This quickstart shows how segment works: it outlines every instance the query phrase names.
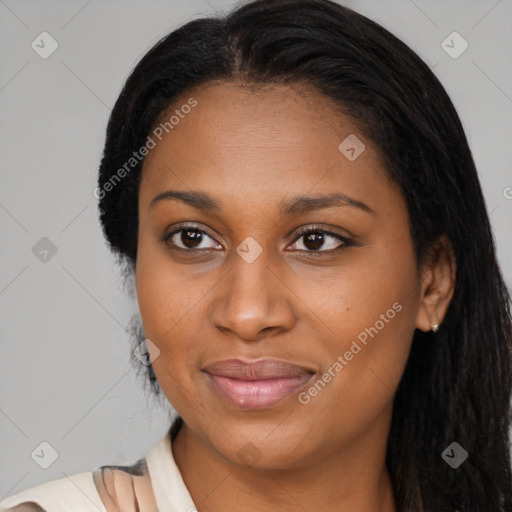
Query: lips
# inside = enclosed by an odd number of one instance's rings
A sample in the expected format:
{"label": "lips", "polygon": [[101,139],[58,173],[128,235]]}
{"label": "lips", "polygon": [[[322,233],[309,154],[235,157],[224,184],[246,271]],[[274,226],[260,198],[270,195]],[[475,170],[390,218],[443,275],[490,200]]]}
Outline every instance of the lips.
{"label": "lips", "polygon": [[272,359],[265,359],[250,363],[237,359],[228,360],[216,362],[205,367],[205,371],[212,375],[236,379],[249,380],[260,380],[295,377],[310,373],[307,369],[287,362],[282,360]]}
{"label": "lips", "polygon": [[253,362],[246,362],[239,359],[231,359],[213,363],[206,366],[204,370],[215,393],[237,407],[247,409],[260,409],[272,406],[298,392],[312,377],[315,373],[305,368],[279,359],[266,359]]}

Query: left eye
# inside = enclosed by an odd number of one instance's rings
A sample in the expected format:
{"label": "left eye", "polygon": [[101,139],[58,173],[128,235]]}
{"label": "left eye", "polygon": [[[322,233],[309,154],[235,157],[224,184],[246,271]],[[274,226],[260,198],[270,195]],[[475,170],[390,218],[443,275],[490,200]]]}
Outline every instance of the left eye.
{"label": "left eye", "polygon": [[349,245],[349,241],[340,235],[323,230],[317,230],[319,229],[302,232],[293,245],[296,250],[300,250],[308,252],[316,251],[317,252],[321,252],[339,249],[346,245]]}

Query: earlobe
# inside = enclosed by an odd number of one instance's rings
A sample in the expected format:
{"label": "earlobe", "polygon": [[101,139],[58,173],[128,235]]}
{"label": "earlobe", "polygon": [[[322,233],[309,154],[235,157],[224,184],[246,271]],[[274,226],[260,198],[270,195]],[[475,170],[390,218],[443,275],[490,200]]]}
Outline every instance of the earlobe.
{"label": "earlobe", "polygon": [[439,324],[440,325],[438,320],[437,319],[437,314],[435,314],[436,321],[435,319],[434,323],[433,324],[431,320],[431,328],[434,333],[438,333],[437,332],[439,328]]}
{"label": "earlobe", "polygon": [[422,276],[420,304],[416,321],[416,327],[425,332],[432,331],[436,333],[441,325],[454,293],[456,273],[456,261],[454,252],[451,243],[447,237],[443,235],[436,240],[431,249],[429,256],[423,266],[421,274]]}
{"label": "earlobe", "polygon": [[416,322],[416,328],[417,328],[425,332],[432,331],[435,333],[439,330],[444,314],[442,316],[438,313],[439,307],[441,303],[439,293],[437,297],[431,293],[422,296],[418,312]]}

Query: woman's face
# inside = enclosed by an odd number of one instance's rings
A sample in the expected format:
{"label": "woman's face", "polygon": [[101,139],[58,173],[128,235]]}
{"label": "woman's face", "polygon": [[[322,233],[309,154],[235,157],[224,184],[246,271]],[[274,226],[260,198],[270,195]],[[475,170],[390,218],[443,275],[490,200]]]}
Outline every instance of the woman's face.
{"label": "woman's face", "polygon": [[136,269],[137,295],[146,336],[160,351],[152,350],[154,370],[164,393],[197,438],[230,461],[264,467],[297,467],[315,462],[336,450],[348,449],[368,436],[382,441],[387,438],[393,397],[406,363],[414,330],[419,324],[421,286],[410,236],[406,205],[399,191],[388,181],[377,149],[348,119],[341,117],[330,100],[307,88],[276,86],[257,91],[224,82],[201,87],[174,105],[180,115],[157,138],[145,161],[140,187],[138,249]]}

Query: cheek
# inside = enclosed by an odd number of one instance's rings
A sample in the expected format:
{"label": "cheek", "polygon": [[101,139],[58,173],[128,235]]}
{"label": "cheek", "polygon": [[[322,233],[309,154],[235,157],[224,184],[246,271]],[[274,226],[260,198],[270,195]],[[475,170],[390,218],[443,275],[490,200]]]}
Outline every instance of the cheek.
{"label": "cheek", "polygon": [[[407,315],[400,301],[391,302],[385,309],[379,308],[379,300],[375,305],[367,304],[366,310],[346,321],[338,320],[340,336],[325,337],[324,355],[322,363],[321,374],[297,397],[304,410],[304,421],[323,424],[327,429],[338,432],[346,440],[355,438],[385,410],[389,408],[403,373],[409,352],[414,328],[409,327],[410,322],[400,315]],[[343,311],[337,318],[347,318]]]}
{"label": "cheek", "polygon": [[[408,333],[414,323],[416,311],[415,306],[419,293],[414,256],[406,250],[400,252],[372,247],[365,253],[361,252],[338,271],[330,273],[320,280],[310,280],[303,300],[314,312],[319,326],[323,325],[323,333],[327,330],[334,340],[332,346],[341,351],[349,340],[358,339],[364,343],[365,338],[371,339],[378,336],[384,340],[388,334],[393,338],[405,329]],[[297,283],[295,288],[299,290],[304,287]]]}
{"label": "cheek", "polygon": [[315,389],[306,390],[303,402],[317,400],[318,412],[333,405],[342,417],[347,414],[369,418],[391,400],[401,378],[407,360],[414,331],[417,306],[418,288],[415,261],[412,253],[405,250],[399,253],[381,252],[379,256],[361,262],[342,275],[316,284],[310,288],[308,295],[309,306],[317,313],[317,330],[329,333],[324,339],[325,354],[323,370],[327,384],[318,383]]}
{"label": "cheek", "polygon": [[145,336],[157,346],[159,351],[158,356],[152,360],[152,366],[159,384],[164,394],[175,409],[181,410],[181,397],[186,389],[191,389],[188,379],[190,351],[187,347],[187,339],[191,338],[186,328],[190,325],[185,315],[190,308],[191,296],[176,280],[176,274],[171,274],[162,267],[157,265],[152,265],[150,260],[142,257],[137,262],[136,282],[137,286],[137,295]]}
{"label": "cheek", "polygon": [[182,266],[173,263],[165,249],[160,243],[155,243],[146,232],[140,234],[135,278],[138,302],[147,337],[153,336],[163,342],[168,336],[172,337],[172,332],[179,324],[180,319],[192,311],[202,293],[204,294],[203,288],[197,280],[190,280]]}
{"label": "cheek", "polygon": [[158,347],[160,353],[153,363],[153,368],[164,393],[169,397],[168,393],[176,395],[182,385],[191,390],[188,384],[191,376],[197,369],[197,352],[194,348],[198,339],[204,339],[198,333],[206,323],[207,316],[204,310],[205,299],[214,284],[212,275],[207,273],[201,277],[193,278],[178,265],[174,264],[161,252],[152,248],[147,250],[141,243],[136,268],[136,283],[137,297],[145,335],[149,339]]}
{"label": "cheek", "polygon": [[137,297],[146,337],[150,339],[159,346],[160,350],[168,350],[172,347],[179,347],[184,335],[191,324],[187,317],[194,314],[194,304],[198,302],[197,296],[198,290],[193,286],[187,286],[173,273],[147,265],[142,264],[137,274]]}

